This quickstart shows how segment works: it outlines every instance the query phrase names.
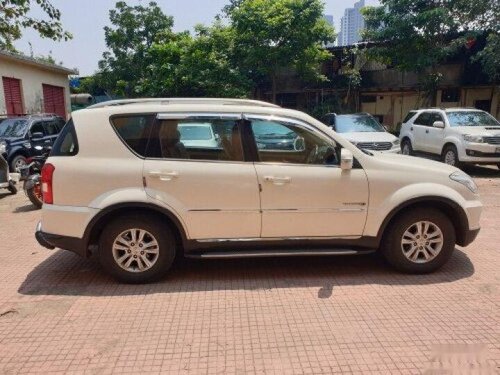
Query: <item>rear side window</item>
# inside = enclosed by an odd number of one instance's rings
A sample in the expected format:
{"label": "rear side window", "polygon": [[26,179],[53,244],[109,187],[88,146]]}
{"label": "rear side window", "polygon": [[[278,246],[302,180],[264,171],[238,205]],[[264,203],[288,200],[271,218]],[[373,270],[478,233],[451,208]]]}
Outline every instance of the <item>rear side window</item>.
{"label": "rear side window", "polygon": [[414,122],[415,125],[430,126],[431,114],[427,112],[423,112],[425,113],[420,114]]}
{"label": "rear side window", "polygon": [[118,135],[122,140],[130,149],[141,157],[145,156],[146,149],[152,126],[156,116],[153,114],[149,114],[143,115],[125,115],[115,116],[111,118],[111,122]]}
{"label": "rear side window", "polygon": [[74,124],[71,118],[64,127],[56,140],[54,144],[51,152],[51,156],[75,156],[78,152],[78,144]]}
{"label": "rear side window", "polygon": [[404,119],[403,122],[404,123],[408,122],[416,113],[415,111],[410,111]]}

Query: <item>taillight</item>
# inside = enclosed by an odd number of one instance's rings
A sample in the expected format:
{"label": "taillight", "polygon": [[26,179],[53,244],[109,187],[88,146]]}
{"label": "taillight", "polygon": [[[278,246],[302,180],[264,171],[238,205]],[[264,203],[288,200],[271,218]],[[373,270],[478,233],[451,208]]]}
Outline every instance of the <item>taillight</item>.
{"label": "taillight", "polygon": [[53,176],[55,169],[54,165],[48,163],[43,166],[41,173],[42,198],[45,204],[53,204]]}

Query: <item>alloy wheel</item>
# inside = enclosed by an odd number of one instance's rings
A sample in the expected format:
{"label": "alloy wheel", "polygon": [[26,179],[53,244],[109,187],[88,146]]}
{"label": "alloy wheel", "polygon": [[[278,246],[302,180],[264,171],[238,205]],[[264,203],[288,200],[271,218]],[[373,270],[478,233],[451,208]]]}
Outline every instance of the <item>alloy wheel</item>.
{"label": "alloy wheel", "polygon": [[445,154],[444,160],[446,164],[453,166],[457,165],[456,164],[456,155],[454,151],[452,150],[448,150]]}
{"label": "alloy wheel", "polygon": [[144,272],[152,268],[158,260],[159,254],[159,246],[155,237],[149,232],[142,229],[134,228],[121,232],[115,239],[113,243],[112,250],[113,257],[116,263],[123,269],[129,272],[136,273]]}
{"label": "alloy wheel", "polygon": [[402,251],[405,257],[412,262],[417,263],[426,263],[432,261],[440,252],[444,244],[444,237],[440,228],[434,223],[427,221],[419,221],[407,228],[402,237],[401,244]]}

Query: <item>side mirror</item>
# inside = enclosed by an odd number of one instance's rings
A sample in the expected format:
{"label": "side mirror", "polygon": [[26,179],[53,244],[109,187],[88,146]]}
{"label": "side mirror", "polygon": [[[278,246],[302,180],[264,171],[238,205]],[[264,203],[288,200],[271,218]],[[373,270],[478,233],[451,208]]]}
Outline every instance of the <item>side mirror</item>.
{"label": "side mirror", "polygon": [[433,127],[441,129],[445,128],[445,125],[443,121],[436,121],[433,123]]}
{"label": "side mirror", "polygon": [[32,132],[30,139],[33,141],[37,141],[41,140],[44,136],[44,134],[40,132],[34,132],[33,134]]}
{"label": "side mirror", "polygon": [[351,170],[353,167],[353,155],[351,151],[347,149],[343,148],[341,151],[341,161],[340,166],[342,170]]}

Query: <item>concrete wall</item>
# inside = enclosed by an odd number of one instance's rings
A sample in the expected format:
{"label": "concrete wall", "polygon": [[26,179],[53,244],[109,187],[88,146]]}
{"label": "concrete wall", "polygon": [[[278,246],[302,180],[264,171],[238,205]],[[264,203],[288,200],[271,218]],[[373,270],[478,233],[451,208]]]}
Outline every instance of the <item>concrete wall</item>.
{"label": "concrete wall", "polygon": [[0,116],[6,115],[6,108],[3,85],[1,77],[7,77],[21,79],[21,86],[23,101],[24,112],[28,114],[45,112],[44,109],[42,84],[48,84],[65,88],[65,93],[66,115],[69,116],[71,110],[69,84],[67,73],[50,71],[43,68],[9,60],[4,59],[0,56]]}
{"label": "concrete wall", "polygon": [[[376,96],[376,102],[361,103],[361,111],[370,113],[374,115],[383,116],[383,123],[393,129],[396,129],[410,110],[422,108],[423,97],[419,99],[418,93],[414,91],[387,91],[385,92],[363,92],[361,96]],[[500,120],[500,87],[479,87],[478,88],[470,87],[461,89],[459,102],[441,102],[442,90],[438,90],[437,97],[437,106],[442,108],[459,107],[475,107],[478,100],[491,100],[491,106],[490,113],[495,117]]]}

